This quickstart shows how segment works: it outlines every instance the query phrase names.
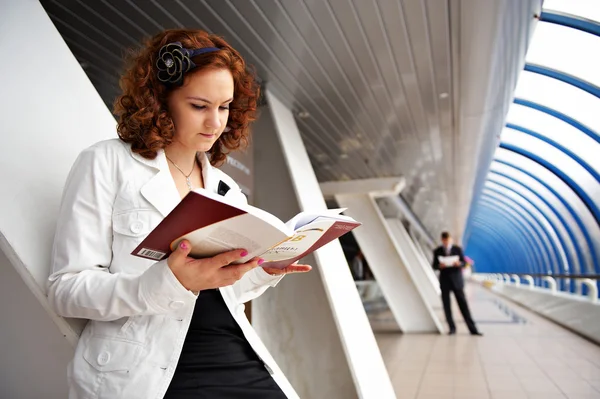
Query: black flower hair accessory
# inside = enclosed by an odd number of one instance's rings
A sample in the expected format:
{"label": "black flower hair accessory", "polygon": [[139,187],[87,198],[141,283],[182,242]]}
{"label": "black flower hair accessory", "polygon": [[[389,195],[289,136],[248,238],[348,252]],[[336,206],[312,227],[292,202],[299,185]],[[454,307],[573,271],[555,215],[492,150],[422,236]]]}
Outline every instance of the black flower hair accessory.
{"label": "black flower hair accessory", "polygon": [[163,84],[170,85],[181,86],[183,83],[184,74],[197,66],[191,59],[191,58],[200,54],[217,51],[221,49],[214,47],[199,48],[191,50],[182,47],[181,42],[175,42],[164,45],[159,51],[156,62],[156,66],[158,70],[157,77]]}

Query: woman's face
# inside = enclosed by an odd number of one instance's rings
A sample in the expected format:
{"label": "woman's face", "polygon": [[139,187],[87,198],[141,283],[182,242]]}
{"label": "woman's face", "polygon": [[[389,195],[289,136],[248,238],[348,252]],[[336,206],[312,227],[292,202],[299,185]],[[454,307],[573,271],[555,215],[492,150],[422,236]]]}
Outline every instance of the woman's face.
{"label": "woman's face", "polygon": [[205,152],[209,150],[221,135],[227,124],[229,112],[229,104],[233,100],[234,88],[234,82],[231,72],[227,69],[205,69],[188,75],[183,86],[171,92],[168,98],[168,106],[175,128],[174,143],[191,150]]}

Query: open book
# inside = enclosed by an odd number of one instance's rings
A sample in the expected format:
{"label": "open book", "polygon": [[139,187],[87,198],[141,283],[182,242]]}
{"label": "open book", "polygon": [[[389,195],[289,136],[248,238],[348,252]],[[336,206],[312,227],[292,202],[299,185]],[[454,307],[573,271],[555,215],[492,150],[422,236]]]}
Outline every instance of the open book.
{"label": "open book", "polygon": [[190,192],[156,228],[148,235],[132,253],[132,255],[155,260],[165,259],[184,238],[193,246],[189,256],[196,258],[206,258],[234,249],[245,249],[250,253],[238,263],[244,263],[258,255],[266,261],[260,266],[283,268],[293,263],[324,245],[359,226],[361,224],[350,217],[341,215],[344,209],[328,210],[316,213],[302,212],[286,223],[264,210],[248,205],[233,204],[224,197],[202,189],[198,189]]}
{"label": "open book", "polygon": [[438,260],[440,264],[444,265],[446,267],[454,267],[456,262],[459,262],[460,258],[458,255],[453,255],[451,256],[438,256]]}

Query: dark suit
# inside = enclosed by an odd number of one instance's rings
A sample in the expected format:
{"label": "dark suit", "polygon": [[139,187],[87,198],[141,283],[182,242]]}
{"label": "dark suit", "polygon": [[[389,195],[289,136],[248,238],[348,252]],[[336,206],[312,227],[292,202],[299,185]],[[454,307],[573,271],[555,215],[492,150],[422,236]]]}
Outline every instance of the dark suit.
{"label": "dark suit", "polygon": [[[450,299],[450,292],[453,292],[457,301],[460,310],[470,332],[474,333],[478,331],[471,316],[464,292],[464,282],[462,274],[462,270],[466,263],[465,262],[463,252],[460,247],[453,245],[448,253],[445,248],[441,246],[435,249],[433,253],[434,257],[432,266],[436,270],[440,270],[440,285],[443,305],[445,314],[450,330],[453,331],[456,329],[452,315]],[[439,256],[459,256],[460,267],[446,267],[440,269]]]}

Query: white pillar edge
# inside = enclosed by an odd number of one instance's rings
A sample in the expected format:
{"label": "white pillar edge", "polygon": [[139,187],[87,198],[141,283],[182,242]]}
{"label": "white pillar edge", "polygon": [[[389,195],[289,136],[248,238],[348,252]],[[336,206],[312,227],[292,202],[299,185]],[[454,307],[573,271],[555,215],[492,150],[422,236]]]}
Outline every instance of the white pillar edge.
{"label": "white pillar edge", "polygon": [[435,288],[440,286],[437,282],[433,283],[430,279],[428,272],[432,270],[430,265],[421,263],[419,255],[409,234],[399,219],[386,219],[392,239],[396,244],[398,250],[402,252],[407,259],[406,265],[413,282],[426,305],[428,311],[440,334],[445,331],[442,324],[433,307],[440,304],[440,297]]}
{"label": "white pillar edge", "polygon": [[420,243],[418,243],[417,239],[413,233],[408,232],[411,238],[412,238],[413,244],[415,248],[420,262],[427,271],[428,277],[434,286],[434,289],[438,298],[440,298],[441,290],[439,285],[439,281],[432,267],[430,262],[427,257],[423,248]]}

